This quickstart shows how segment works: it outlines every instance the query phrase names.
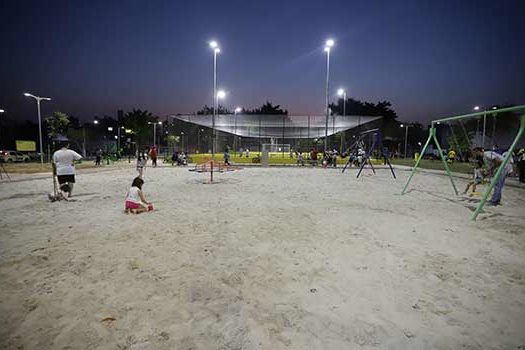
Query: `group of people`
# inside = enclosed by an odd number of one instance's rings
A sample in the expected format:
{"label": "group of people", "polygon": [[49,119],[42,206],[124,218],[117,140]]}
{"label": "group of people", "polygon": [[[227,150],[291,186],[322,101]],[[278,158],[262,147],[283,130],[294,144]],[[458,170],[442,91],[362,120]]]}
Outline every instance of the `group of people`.
{"label": "group of people", "polygon": [[[55,195],[48,195],[52,201],[71,198],[75,182],[75,168],[74,163],[82,159],[81,155],[70,149],[67,142],[62,144],[60,149],[53,154],[53,174],[56,178],[59,185]],[[470,188],[474,192],[477,186],[482,183],[485,178],[495,176],[497,169],[503,164],[505,153],[501,154],[494,150],[487,150],[480,147],[472,149],[473,179],[468,184],[464,192],[466,194]],[[140,152],[137,157],[137,166],[138,176],[133,179],[131,187],[126,195],[125,208],[125,213],[139,213],[153,210],[153,204],[146,200],[142,187],[144,183],[143,176],[143,170],[146,164],[146,155]],[[513,172],[513,161],[509,161],[502,170],[496,182],[490,204],[495,206],[501,204],[502,191],[507,177]],[[516,156],[520,182],[525,183],[525,149],[520,149]],[[323,154],[323,166],[336,166],[338,153],[335,149]],[[175,152],[172,158],[172,163],[185,164],[186,154]],[[152,147],[149,153],[154,168],[157,164],[157,157],[156,148]],[[229,147],[226,147],[224,153],[224,162],[229,165]],[[310,153],[310,160],[317,161],[318,153],[314,148]],[[298,163],[304,166],[304,160],[301,152],[296,152]],[[363,156],[358,149],[353,156],[359,161],[359,157]]]}

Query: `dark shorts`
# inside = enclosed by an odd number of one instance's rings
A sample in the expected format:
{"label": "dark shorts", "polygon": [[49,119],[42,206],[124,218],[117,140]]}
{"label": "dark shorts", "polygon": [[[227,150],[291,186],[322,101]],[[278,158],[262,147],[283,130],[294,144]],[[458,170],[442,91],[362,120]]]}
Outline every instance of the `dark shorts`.
{"label": "dark shorts", "polygon": [[75,175],[57,175],[57,179],[59,184],[70,183],[75,183]]}

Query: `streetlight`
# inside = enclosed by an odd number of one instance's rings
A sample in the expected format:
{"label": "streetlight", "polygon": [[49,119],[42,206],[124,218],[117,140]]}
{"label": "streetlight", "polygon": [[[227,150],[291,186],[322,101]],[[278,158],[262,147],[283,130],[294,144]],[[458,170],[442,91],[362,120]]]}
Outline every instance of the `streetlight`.
{"label": "streetlight", "polygon": [[[213,124],[213,128],[212,133],[213,131],[212,150],[212,157],[213,161],[215,159],[216,147],[217,147],[216,143],[216,139],[215,120],[215,115],[214,113]],[[220,99],[224,99],[226,96],[226,92],[223,90],[218,90],[216,95],[215,102],[218,111],[219,101]]]}
{"label": "streetlight", "polygon": [[402,128],[405,127],[406,131],[405,132],[405,142],[404,157],[406,160],[407,156],[407,146],[408,132],[408,128],[413,126],[414,125],[406,124],[400,124],[401,129]]}
{"label": "streetlight", "polygon": [[325,103],[326,107],[325,111],[326,113],[325,128],[325,134],[324,151],[327,152],[328,146],[328,130],[329,108],[329,67],[330,55],[331,47],[333,47],[335,43],[333,39],[328,39],[325,44],[325,46],[324,50],[326,53],[326,99]]}
{"label": "streetlight", "polygon": [[[337,92],[338,96],[342,97],[343,99],[343,117],[347,116],[346,115],[346,101],[347,99],[346,92],[343,88],[339,88]],[[340,132],[340,139],[341,143],[340,148],[340,152],[344,151],[343,150],[343,143],[344,143],[343,139],[344,133],[342,132]]]}
{"label": "streetlight", "polygon": [[234,111],[235,118],[234,119],[234,146],[233,144],[234,152],[235,152],[237,148],[237,137],[236,133],[237,123],[237,114],[241,112],[242,110],[242,108],[240,107],[236,107]]}
{"label": "streetlight", "polygon": [[[486,124],[486,110],[488,109],[479,106],[476,106],[472,108],[474,109],[472,110],[477,111],[481,110],[481,108],[483,108],[484,112],[485,112],[483,116],[483,128],[482,141],[482,145],[483,149],[485,146],[485,142]],[[477,133],[476,137],[477,137],[479,141],[479,121],[478,119],[478,124]]]}
{"label": "streetlight", "polygon": [[[2,114],[6,112],[5,111],[4,109],[0,109],[0,113]],[[1,133],[0,135],[0,141],[1,139]]]}
{"label": "streetlight", "polygon": [[50,101],[51,99],[52,98],[45,97],[41,97],[33,95],[29,93],[24,93],[24,96],[29,97],[31,97],[35,99],[37,103],[38,116],[39,128],[39,133],[40,153],[40,157],[42,167],[43,165],[43,151],[42,138],[41,117],[40,101],[44,100],[45,101]]}
{"label": "streetlight", "polygon": [[95,125],[99,124],[99,121],[98,120],[94,120],[93,122]]}
{"label": "streetlight", "polygon": [[154,140],[153,145],[156,149],[156,134],[157,124],[160,125],[162,125],[162,121],[158,121],[160,122],[148,122],[148,124],[153,125],[153,130],[154,134],[153,132]]}
{"label": "streetlight", "polygon": [[343,116],[346,116],[346,91],[344,89],[340,88],[337,92],[338,96],[342,97],[343,99]]}
{"label": "streetlight", "polygon": [[213,94],[214,98],[213,103],[212,131],[212,159],[214,159],[215,151],[215,119],[217,112],[218,104],[218,100],[219,96],[217,90],[217,55],[221,52],[217,42],[213,40],[209,42],[209,46],[213,49],[213,66],[214,64],[213,73]]}

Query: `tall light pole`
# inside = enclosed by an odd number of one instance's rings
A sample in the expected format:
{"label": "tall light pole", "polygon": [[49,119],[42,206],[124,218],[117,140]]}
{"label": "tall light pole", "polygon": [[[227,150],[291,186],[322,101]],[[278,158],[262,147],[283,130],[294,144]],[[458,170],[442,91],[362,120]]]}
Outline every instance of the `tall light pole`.
{"label": "tall light pole", "polygon": [[346,92],[344,89],[340,88],[337,93],[339,94],[337,95],[343,98],[343,116],[346,116],[346,101],[347,97]]}
{"label": "tall light pole", "polygon": [[[343,88],[339,88],[337,93],[339,94],[337,95],[343,98],[343,117],[347,116],[346,115],[346,101],[347,97],[346,92]],[[344,132],[340,132],[340,153],[344,152],[343,151],[343,146],[344,142],[343,138],[344,136]]]}
{"label": "tall light pole", "polygon": [[51,99],[52,98],[45,97],[41,97],[33,95],[29,93],[24,93],[24,96],[34,98],[37,102],[38,117],[39,127],[39,133],[40,153],[40,157],[42,167],[43,165],[43,150],[42,135],[41,120],[41,116],[40,101],[44,100],[45,101],[50,101]]}
{"label": "tall light pole", "polygon": [[[4,109],[0,109],[0,114],[6,113],[5,112],[5,110]],[[0,136],[0,142],[2,140],[1,137],[1,133]]]}
{"label": "tall light pole", "polygon": [[242,108],[240,107],[236,107],[234,111],[234,141],[233,148],[235,153],[237,150],[237,136],[236,132],[237,126],[237,114],[241,112],[242,110]]}
{"label": "tall light pole", "polygon": [[[216,135],[215,124],[215,117],[214,115],[213,126],[213,131],[212,129],[213,135],[212,154],[212,158],[214,161],[217,145]],[[218,90],[216,95],[215,102],[218,107],[219,105],[219,101],[220,99],[224,99],[226,96],[226,92],[223,90]]]}
{"label": "tall light pole", "polygon": [[162,125],[162,121],[158,121],[160,122],[148,122],[148,124],[153,125],[153,138],[154,140],[153,145],[156,149],[157,147],[156,142],[157,142],[156,138],[156,134],[157,124],[160,125]]}
{"label": "tall light pole", "polygon": [[[482,147],[485,148],[485,143],[486,125],[486,108],[483,108],[484,112],[485,112],[483,116],[483,128],[482,143]],[[476,106],[472,109],[477,112],[482,108],[480,106]]]}
{"label": "tall light pole", "polygon": [[407,157],[407,146],[408,132],[408,128],[412,126],[413,125],[407,124],[400,124],[401,129],[402,128],[404,127],[406,129],[405,132],[405,138],[404,155],[405,160]]}
{"label": "tall light pole", "polygon": [[217,80],[217,56],[220,52],[220,48],[218,47],[218,43],[215,41],[211,41],[209,44],[213,51],[213,66],[214,64],[213,73],[213,94],[214,98],[213,103],[212,131],[212,159],[216,158],[215,157],[216,138],[215,125],[215,120],[217,112],[218,107],[218,103]]}
{"label": "tall light pole", "polygon": [[325,44],[325,46],[324,50],[326,53],[326,96],[325,105],[326,109],[325,110],[326,114],[325,127],[325,135],[324,150],[326,154],[328,147],[328,130],[329,108],[329,69],[330,55],[331,47],[333,47],[335,42],[331,39],[328,39]]}

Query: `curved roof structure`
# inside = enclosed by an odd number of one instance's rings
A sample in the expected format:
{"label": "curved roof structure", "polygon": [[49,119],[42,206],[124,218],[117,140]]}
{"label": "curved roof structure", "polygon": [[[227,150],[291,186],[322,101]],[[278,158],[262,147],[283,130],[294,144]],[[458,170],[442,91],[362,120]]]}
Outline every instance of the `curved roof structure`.
{"label": "curved roof structure", "polygon": [[[215,119],[215,129],[238,136],[245,137],[280,138],[319,138],[325,136],[325,130],[326,116],[304,116],[270,115],[234,114],[228,114],[226,115],[217,115]],[[380,119],[381,117],[373,116],[329,116],[328,136]],[[211,128],[213,117],[212,115],[178,115],[172,117],[180,120]]]}

